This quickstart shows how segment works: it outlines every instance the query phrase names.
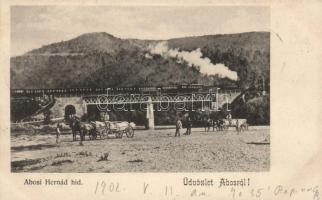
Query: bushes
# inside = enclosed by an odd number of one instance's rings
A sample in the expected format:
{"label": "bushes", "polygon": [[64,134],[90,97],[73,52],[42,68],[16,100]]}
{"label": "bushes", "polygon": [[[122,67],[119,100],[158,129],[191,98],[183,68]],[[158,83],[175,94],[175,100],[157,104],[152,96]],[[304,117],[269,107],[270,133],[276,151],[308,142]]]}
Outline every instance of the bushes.
{"label": "bushes", "polygon": [[261,125],[263,124],[266,125],[270,123],[270,107],[269,96],[262,96],[253,99],[246,103],[246,112],[248,115],[248,119],[252,124]]}
{"label": "bushes", "polygon": [[31,115],[37,111],[40,107],[37,101],[32,99],[33,98],[27,98],[23,99],[17,100],[12,100],[11,103],[11,113],[10,118],[11,116],[11,121],[14,122],[19,121]]}
{"label": "bushes", "polygon": [[47,125],[51,123],[52,113],[52,111],[51,110],[47,110],[43,113],[44,117],[44,124]]}
{"label": "bushes", "polygon": [[236,118],[246,118],[251,125],[269,125],[270,123],[270,100],[269,95],[265,96],[260,96],[249,99],[245,104],[241,99],[233,105],[232,113],[235,119]]}

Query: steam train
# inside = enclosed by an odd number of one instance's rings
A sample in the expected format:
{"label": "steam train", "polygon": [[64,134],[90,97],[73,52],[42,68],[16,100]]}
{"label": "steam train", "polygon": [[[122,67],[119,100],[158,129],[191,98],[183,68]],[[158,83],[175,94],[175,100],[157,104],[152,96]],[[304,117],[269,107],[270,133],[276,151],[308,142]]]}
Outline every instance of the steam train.
{"label": "steam train", "polygon": [[[147,94],[170,93],[184,93],[209,92],[210,89],[214,90],[217,87],[213,86],[207,86],[200,84],[183,84],[179,85],[165,86],[156,87],[152,86],[132,87],[123,87],[101,88],[67,88],[45,89],[11,89],[11,97],[33,97],[47,95],[58,95],[56,96],[65,95],[72,95],[70,96],[79,95],[83,95],[108,94],[112,95],[121,94]],[[221,88],[221,90],[226,89],[236,89],[236,86],[231,86],[229,87]]]}

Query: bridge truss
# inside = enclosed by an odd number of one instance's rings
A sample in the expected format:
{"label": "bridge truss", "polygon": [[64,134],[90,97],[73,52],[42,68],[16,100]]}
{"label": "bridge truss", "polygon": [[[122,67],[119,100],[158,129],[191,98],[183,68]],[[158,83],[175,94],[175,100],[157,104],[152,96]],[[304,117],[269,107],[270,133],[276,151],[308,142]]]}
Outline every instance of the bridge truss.
{"label": "bridge truss", "polygon": [[212,93],[198,93],[194,94],[176,94],[178,95],[169,94],[151,95],[145,94],[141,95],[141,94],[119,95],[109,96],[111,95],[104,95],[84,96],[82,98],[84,103],[88,105],[111,104],[130,104],[153,103],[173,103],[192,102],[190,103],[197,102],[216,102],[216,94]]}

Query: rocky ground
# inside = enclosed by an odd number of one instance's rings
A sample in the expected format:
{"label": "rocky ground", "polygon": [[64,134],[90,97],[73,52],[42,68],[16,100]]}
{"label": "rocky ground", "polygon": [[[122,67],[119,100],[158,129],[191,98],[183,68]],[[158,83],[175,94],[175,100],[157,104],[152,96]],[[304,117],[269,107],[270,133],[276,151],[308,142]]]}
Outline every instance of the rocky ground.
{"label": "rocky ground", "polygon": [[11,141],[12,169],[13,172],[124,172],[210,172],[233,171],[268,171],[270,166],[270,158],[269,127],[250,127],[248,131],[243,132],[239,134],[233,130],[214,132],[205,132],[204,129],[198,128],[193,129],[192,135],[178,137],[174,137],[174,129],[146,130],[136,130],[133,138],[126,138],[126,135],[121,139],[110,138],[105,140],[85,141],[83,146],[79,146],[79,142],[73,142],[71,134],[66,133],[61,136],[61,142],[57,145],[54,133],[46,133],[42,134],[29,132],[12,133]]}

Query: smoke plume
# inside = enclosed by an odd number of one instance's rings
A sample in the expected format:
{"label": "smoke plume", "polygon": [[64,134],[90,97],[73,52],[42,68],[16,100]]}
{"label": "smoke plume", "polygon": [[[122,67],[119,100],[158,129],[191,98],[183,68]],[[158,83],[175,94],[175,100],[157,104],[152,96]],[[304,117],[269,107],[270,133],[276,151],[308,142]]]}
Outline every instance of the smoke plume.
{"label": "smoke plume", "polygon": [[169,49],[168,46],[167,42],[160,42],[155,45],[156,46],[151,46],[149,47],[151,55],[152,54],[156,54],[160,55],[165,58],[170,57],[176,58],[179,63],[183,61],[187,62],[189,66],[193,65],[199,67],[201,73],[211,75],[217,75],[220,77],[226,77],[232,80],[237,80],[238,77],[236,72],[234,71],[229,70],[229,68],[223,64],[212,64],[210,59],[206,57],[202,58],[202,53],[200,49],[200,48],[190,52],[186,51],[179,51],[179,49]]}

